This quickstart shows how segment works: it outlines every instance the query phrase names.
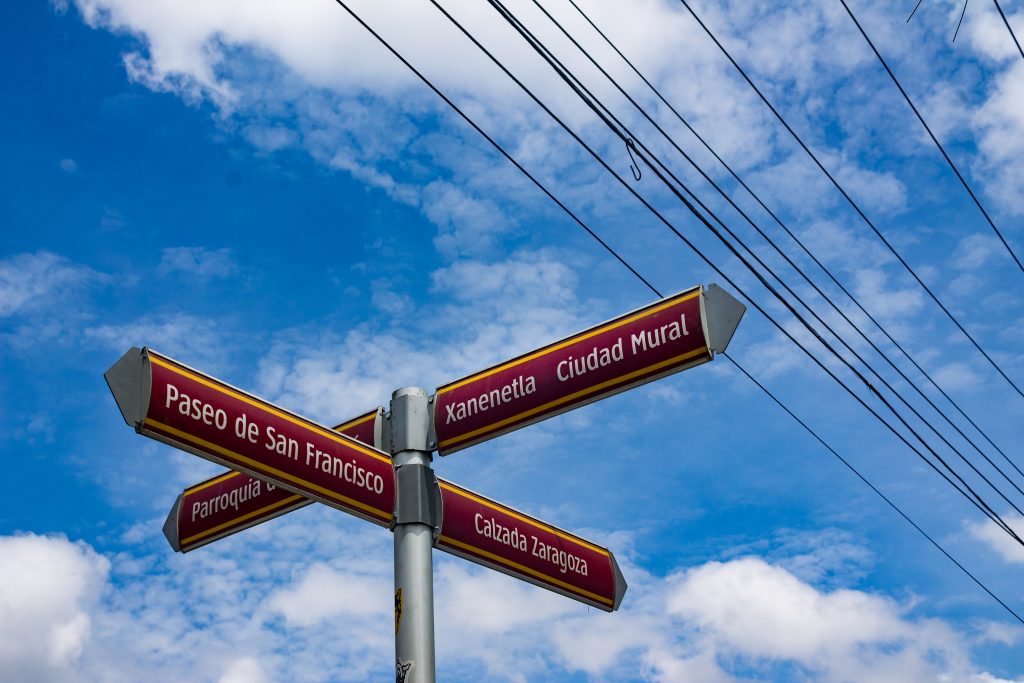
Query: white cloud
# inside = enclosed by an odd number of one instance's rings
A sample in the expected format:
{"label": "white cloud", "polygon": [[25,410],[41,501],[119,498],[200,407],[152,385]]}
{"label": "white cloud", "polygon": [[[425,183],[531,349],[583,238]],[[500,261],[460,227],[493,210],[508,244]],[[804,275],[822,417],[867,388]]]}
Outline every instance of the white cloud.
{"label": "white cloud", "polygon": [[[975,51],[993,61],[1000,62],[1011,60],[1016,60],[1019,56],[1012,38],[997,11],[986,3],[980,8],[976,8],[970,21],[965,23],[963,30],[968,36],[971,46]],[[1018,38],[1024,31],[1024,13],[1011,11],[1006,16]]]}
{"label": "white cloud", "polygon": [[[775,378],[797,369],[806,367],[806,356],[787,338],[780,333],[775,333],[765,341],[752,346],[748,352],[749,362],[752,366],[752,371],[762,380]],[[795,335],[799,340],[802,335]]]}
{"label": "white cloud", "polygon": [[649,652],[645,658],[645,662],[650,668],[654,679],[660,683],[674,683],[680,681],[700,681],[704,683],[732,683],[738,680],[729,675],[718,666],[714,650],[709,648],[691,657],[677,657],[665,651]]}
{"label": "white cloud", "polygon": [[403,386],[429,386],[439,373],[438,366],[444,363],[430,353],[392,334],[369,334],[364,330],[355,330],[341,337],[330,334],[297,330],[291,333],[280,334],[259,364],[258,391],[284,406],[325,422],[348,419],[389,401],[393,390]]}
{"label": "white cloud", "polygon": [[[158,538],[159,519],[132,542],[133,550],[104,558],[83,544],[36,536],[0,537],[0,678],[44,683],[209,680],[225,683],[273,681],[367,680],[388,671],[392,655],[390,538],[386,532],[318,505],[184,556],[172,555]],[[554,680],[576,672],[601,681],[677,681],[682,674],[702,681],[783,680],[776,671],[801,670],[814,681],[995,681],[970,663],[968,644],[1010,642],[1013,638],[998,621],[985,625],[983,638],[968,639],[940,621],[908,617],[908,608],[882,596],[844,588],[824,591],[757,557],[701,564],[658,579],[626,561],[622,566],[631,584],[621,611],[611,615],[587,609],[565,598],[438,552],[435,556],[438,654],[441,676],[463,680],[481,675],[496,681]]]}
{"label": "white cloud", "polygon": [[75,174],[78,170],[78,166],[75,160],[70,158],[65,158],[60,160],[59,165],[60,169],[64,172],[70,174]]}
{"label": "white cloud", "polygon": [[976,233],[963,237],[953,254],[953,264],[957,269],[969,271],[978,269],[989,265],[994,257],[1001,257],[1004,253],[1004,248],[995,235]]}
{"label": "white cloud", "polygon": [[385,278],[377,278],[371,282],[371,302],[380,311],[396,319],[401,318],[411,312],[414,307],[411,297],[404,293],[395,290],[391,281]]}
{"label": "white cloud", "polygon": [[920,311],[924,303],[924,296],[921,289],[915,285],[908,285],[899,289],[883,270],[866,268],[858,271],[855,277],[854,290],[860,300],[870,302],[869,309],[875,316],[883,320],[904,321],[914,314]]}
{"label": "white cloud", "polygon": [[110,568],[109,562],[86,545],[70,543],[65,538],[24,535],[0,537],[0,679],[12,681],[54,681],[73,680],[76,662],[88,644],[91,627],[90,614],[99,598]]}
{"label": "white cloud", "polygon": [[237,267],[231,249],[227,248],[212,250],[201,247],[175,247],[163,249],[160,263],[157,270],[162,275],[179,273],[199,279],[207,279],[219,277],[229,277],[235,274]]}
{"label": "white cloud", "polygon": [[956,391],[968,391],[978,388],[981,384],[981,378],[971,366],[964,362],[954,361],[941,366],[931,373],[937,384],[947,390]]}
{"label": "white cloud", "polygon": [[[995,552],[1007,562],[1013,564],[1024,564],[1024,548],[992,521],[987,520],[975,522],[967,522],[966,527],[969,534]],[[1002,515],[1003,520],[1021,536],[1024,537],[1024,518],[1014,513]]]}
{"label": "white cloud", "polygon": [[374,303],[386,312],[402,311],[404,322],[393,329],[362,326],[339,336],[329,331],[297,329],[278,333],[260,364],[258,391],[283,405],[328,422],[346,418],[387,402],[393,390],[403,386],[421,386],[429,389],[490,364],[519,354],[579,329],[575,273],[554,250],[521,251],[502,261],[461,261],[431,274],[432,291],[455,303],[413,309],[409,298],[382,282],[374,290]]}
{"label": "white cloud", "polygon": [[130,323],[100,325],[84,329],[85,338],[113,350],[125,351],[132,346],[147,346],[196,366],[221,366],[229,352],[226,342],[225,324],[223,320],[217,321],[180,313],[165,315],[145,315]]}
{"label": "white cloud", "polygon": [[964,670],[966,655],[955,632],[938,621],[910,621],[903,616],[905,610],[888,599],[853,590],[837,590],[826,594],[757,558],[746,558],[726,563],[709,563],[678,575],[668,596],[667,611],[698,627],[720,653],[795,663],[806,668],[816,681],[872,680],[888,681],[936,680]]}
{"label": "white cloud", "polygon": [[424,214],[441,229],[434,242],[440,253],[453,257],[460,255],[475,256],[493,253],[495,237],[510,230],[512,224],[495,201],[469,196],[462,190],[446,182],[436,181],[427,185],[423,190]]}
{"label": "white cloud", "polygon": [[482,644],[493,637],[556,619],[579,609],[564,598],[493,571],[471,570],[471,565],[461,560],[441,562],[438,567],[438,601],[445,605],[445,625],[454,632],[446,637],[450,642],[464,644],[467,638],[480,639]]}
{"label": "white cloud", "polygon": [[100,228],[106,232],[118,232],[129,226],[129,222],[125,215],[120,211],[110,207],[106,207],[100,221]]}
{"label": "white cloud", "polygon": [[232,662],[223,675],[218,679],[217,683],[270,683],[271,679],[268,678],[260,664],[256,659],[249,657],[243,657]]}
{"label": "white cloud", "polygon": [[977,631],[976,642],[983,643],[999,643],[1005,645],[1012,646],[1024,639],[1024,627],[1018,625],[1016,626],[1001,622],[991,621],[984,621],[979,624],[974,625]]}
{"label": "white cloud", "polygon": [[979,175],[986,179],[985,188],[996,202],[997,207],[1017,215],[1024,213],[1024,63],[1018,59],[996,77],[988,99],[974,111],[974,128],[978,137],[978,146],[981,156],[978,166]]}
{"label": "white cloud", "polygon": [[1018,678],[1012,679],[1005,679],[993,676],[986,672],[971,678],[972,683],[1021,683],[1024,679]]}
{"label": "white cloud", "polygon": [[[312,0],[290,3],[287,8],[230,0],[220,3],[113,0],[78,0],[77,5],[90,26],[136,35],[144,47],[125,56],[129,74],[154,89],[175,91],[187,99],[208,97],[220,105],[226,125],[235,125],[256,146],[266,151],[297,144],[319,160],[418,208],[440,228],[434,244],[445,257],[491,255],[497,241],[515,236],[522,216],[535,214],[539,195],[498,157],[337,6]],[[778,184],[778,196],[789,198],[798,187],[814,199],[793,202],[804,209],[837,201],[806,159],[799,157],[799,175],[816,177],[812,183],[781,175],[772,160],[791,146],[777,132],[769,114],[680,6],[653,0],[629,4],[585,3],[585,9],[715,145],[738,169],[770,165],[763,178]],[[401,11],[357,0],[352,7],[509,148],[521,152],[535,173],[561,194],[572,192],[586,205],[614,205],[605,184],[581,185],[580,173],[592,174],[592,163],[428,3],[404,3]],[[752,12],[743,2],[701,9],[709,23],[738,46],[739,58],[761,76],[803,99],[868,61],[862,49],[851,49],[845,15],[808,1],[777,11]],[[486,5],[451,3],[451,10],[487,46],[576,129],[596,135],[598,149],[608,144],[607,132]],[[852,152],[819,144],[828,158],[843,159],[836,170],[870,207],[889,212],[904,208],[905,190],[895,175],[870,171]],[[614,103],[610,88],[530,2],[516,0],[511,8],[603,97]],[[636,90],[638,80],[568,5],[551,10],[622,82]],[[425,136],[419,125],[425,117],[439,124]],[[623,105],[619,112],[635,125],[641,118]],[[642,125],[640,130],[655,145],[654,131]]]}
{"label": "white cloud", "polygon": [[669,612],[696,622],[699,627],[713,631],[724,642],[752,656],[809,661],[826,648],[852,648],[860,644],[897,642],[908,632],[892,603],[854,591],[840,591],[824,595],[780,568],[771,566],[756,558],[746,558],[726,563],[711,563],[687,572],[672,593],[667,607]]}
{"label": "white cloud", "polygon": [[892,172],[876,172],[848,163],[830,163],[825,159],[826,166],[838,167],[836,174],[840,183],[856,200],[865,210],[879,214],[893,214],[906,210],[907,194],[905,185]]}
{"label": "white cloud", "polygon": [[336,571],[323,564],[314,564],[296,584],[280,589],[269,597],[269,608],[282,614],[288,624],[307,627],[328,619],[344,617],[355,620],[371,615],[387,614],[388,599],[391,594],[391,583],[386,577],[362,575]]}
{"label": "white cloud", "polygon": [[0,261],[0,318],[29,313],[48,307],[57,302],[65,303],[68,295],[74,294],[93,284],[106,281],[106,276],[86,266],[77,264],[62,256],[46,251],[41,251],[34,253],[24,253],[10,256]]}

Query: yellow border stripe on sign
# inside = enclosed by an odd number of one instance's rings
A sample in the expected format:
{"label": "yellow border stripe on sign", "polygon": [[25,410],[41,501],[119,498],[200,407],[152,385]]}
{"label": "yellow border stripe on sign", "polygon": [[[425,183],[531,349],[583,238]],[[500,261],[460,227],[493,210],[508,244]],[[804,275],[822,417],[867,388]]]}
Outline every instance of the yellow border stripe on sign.
{"label": "yellow border stripe on sign", "polygon": [[541,528],[559,537],[577,544],[607,557],[609,553],[606,549],[599,547],[572,535],[557,529],[535,519],[527,517],[508,508],[473,494],[447,482],[440,480],[438,482],[441,487],[456,494],[461,495],[487,507],[501,512],[530,525]]}
{"label": "yellow border stripe on sign", "polygon": [[553,352],[570,345],[627,324],[665,309],[690,300],[700,295],[699,288],[680,297],[641,311],[625,319],[612,321],[607,324],[554,344],[522,357],[515,359],[437,389],[436,395],[448,392],[472,382]]}
{"label": "yellow border stripe on sign", "polygon": [[301,495],[296,494],[289,497],[216,526],[184,539],[179,540],[179,544],[182,548],[191,543],[202,539],[260,515],[279,509],[295,502],[304,500],[308,502],[314,502]]}
{"label": "yellow border stripe on sign", "polygon": [[638,377],[690,359],[708,353],[707,347],[702,347],[680,355],[603,382],[527,410],[515,415],[439,443],[439,448],[444,448],[496,430],[549,409],[613,386],[627,382]]}
{"label": "yellow border stripe on sign", "polygon": [[486,551],[442,535],[440,541],[469,552],[473,554],[482,556],[496,563],[516,570],[560,587],[572,593],[592,599],[596,601],[610,606],[614,605],[614,600],[590,592],[528,567]]}
{"label": "yellow border stripe on sign", "polygon": [[339,425],[332,427],[333,430],[339,432],[349,429],[365,422],[376,418],[377,414],[377,410],[375,410],[367,414],[353,419],[347,422],[339,424]]}
{"label": "yellow border stripe on sign", "polygon": [[254,470],[302,486],[331,499],[370,513],[374,516],[389,521],[393,512],[380,510],[372,506],[339,494],[331,490],[300,478],[240,454],[147,417],[144,422],[147,426],[153,427],[201,448],[201,449],[235,459],[249,466]]}
{"label": "yellow border stripe on sign", "polygon": [[152,362],[175,373],[258,408],[296,425],[313,431],[324,437],[363,453],[382,462],[391,463],[390,459],[382,454],[369,449],[350,437],[341,437],[337,434],[285,412],[269,404],[259,401],[174,365],[169,361],[150,351],[149,357]]}
{"label": "yellow border stripe on sign", "polygon": [[183,496],[187,496],[232,478],[240,475],[240,472],[232,470],[207,481],[185,489]]}
{"label": "yellow border stripe on sign", "polygon": [[[241,472],[232,470],[207,481],[195,485],[186,489],[183,495],[189,495],[242,474]],[[367,415],[362,416],[336,426],[331,429],[340,432],[376,418],[377,411],[373,411]]]}

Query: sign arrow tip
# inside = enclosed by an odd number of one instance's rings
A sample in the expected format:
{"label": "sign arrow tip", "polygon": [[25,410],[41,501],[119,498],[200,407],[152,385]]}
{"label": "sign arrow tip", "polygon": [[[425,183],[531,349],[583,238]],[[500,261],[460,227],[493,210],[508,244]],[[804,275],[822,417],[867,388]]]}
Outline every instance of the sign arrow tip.
{"label": "sign arrow tip", "polygon": [[621,602],[628,587],[627,583],[613,554],[610,550],[609,557],[612,567],[614,579],[614,589],[615,587],[614,599],[611,611],[616,611],[619,607]]}
{"label": "sign arrow tip", "polygon": [[705,312],[708,330],[708,347],[717,354],[725,351],[746,310],[745,305],[716,284],[709,284],[704,293]]}
{"label": "sign arrow tip", "polygon": [[180,542],[178,531],[178,518],[183,496],[179,493],[171,509],[163,526],[163,533],[174,551],[181,552]]}
{"label": "sign arrow tip", "polygon": [[144,398],[148,398],[149,392],[149,387],[144,385],[148,375],[143,371],[146,360],[144,351],[137,347],[133,347],[104,373],[104,377],[124,419],[129,426],[136,427],[142,422],[145,413]]}

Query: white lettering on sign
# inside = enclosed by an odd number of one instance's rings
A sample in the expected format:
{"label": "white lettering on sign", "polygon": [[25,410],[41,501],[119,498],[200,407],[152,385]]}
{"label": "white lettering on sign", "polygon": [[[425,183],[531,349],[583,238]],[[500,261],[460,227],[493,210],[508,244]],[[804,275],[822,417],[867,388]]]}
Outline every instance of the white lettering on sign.
{"label": "white lettering on sign", "polygon": [[519,376],[508,384],[467,400],[447,405],[446,425],[458,421],[531,394],[536,391],[536,379],[532,376]]}
{"label": "white lettering on sign", "polygon": [[296,440],[277,433],[273,426],[268,425],[266,429],[268,441],[264,445],[267,450],[271,450],[294,460],[298,460],[299,454],[299,445]]}
{"label": "white lettering on sign", "polygon": [[[192,504],[192,521],[195,522],[197,518],[203,519],[220,511],[232,508],[237,512],[240,505],[261,495],[262,489],[262,481],[254,479],[244,486],[205,501],[197,501]],[[267,491],[274,491],[274,485],[267,484]]]}
{"label": "white lettering on sign", "polygon": [[536,557],[549,561],[559,567],[561,573],[566,573],[567,570],[580,574],[587,577],[588,569],[586,560],[539,540],[536,536],[531,536],[533,542],[532,547],[532,554]]}
{"label": "white lettering on sign", "polygon": [[620,337],[613,346],[603,348],[595,347],[587,354],[577,357],[570,355],[567,359],[560,361],[556,367],[556,374],[559,380],[563,382],[586,373],[612,364],[623,359],[623,341]]}
{"label": "white lettering on sign", "polygon": [[679,321],[673,321],[653,330],[643,330],[631,336],[631,349],[634,356],[640,351],[647,351],[666,343],[680,338],[689,334],[686,324],[686,314],[682,314]]}
{"label": "white lettering on sign", "polygon": [[513,547],[525,552],[527,551],[527,539],[518,529],[506,527],[496,520],[492,518],[484,518],[482,514],[476,513],[474,517],[474,523],[477,533],[510,547]]}
{"label": "white lettering on sign", "polygon": [[384,481],[381,476],[368,471],[353,460],[348,461],[316,448],[313,444],[306,442],[306,465],[314,468],[360,488],[364,488],[377,494],[382,494],[384,489]]}
{"label": "white lettering on sign", "polygon": [[182,394],[175,385],[168,383],[166,389],[165,408],[170,408],[172,404],[177,404],[177,410],[182,415],[216,428],[222,430],[227,426],[227,414],[223,409],[217,408],[196,398],[191,398],[186,394]]}
{"label": "white lettering on sign", "polygon": [[588,568],[586,560],[540,540],[532,534],[528,536],[520,532],[518,528],[505,526],[492,517],[486,517],[480,513],[474,513],[474,526],[477,533],[511,548],[524,552],[530,552],[533,556],[551,563],[558,567],[562,574],[571,571],[584,576],[588,576]]}

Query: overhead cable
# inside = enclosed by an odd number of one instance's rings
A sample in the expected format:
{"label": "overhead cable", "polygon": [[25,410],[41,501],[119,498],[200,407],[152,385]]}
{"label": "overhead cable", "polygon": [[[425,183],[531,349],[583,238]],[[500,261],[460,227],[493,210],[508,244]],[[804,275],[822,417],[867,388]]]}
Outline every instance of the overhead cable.
{"label": "overhead cable", "polygon": [[[371,27],[342,0],[334,0],[339,5],[383,46],[397,58],[436,94],[440,97],[468,123],[532,181],[593,238],[597,241],[657,296],[662,296],[660,292],[611,247],[600,238],[533,176],[525,171],[523,167],[492,138],[488,135],[427,78],[409,62]],[[844,459],[815,433],[811,432],[819,442],[823,444],[866,484],[880,496],[919,532],[923,535],[976,584],[1020,622],[1024,623],[1022,618],[934,540],[893,502],[887,498],[851,464]],[[750,379],[763,390],[792,417],[810,432],[810,428],[763,386],[741,367],[731,357],[727,356]]]}
{"label": "overhead cable", "polygon": [[955,174],[970,197],[1001,242],[1010,256],[1024,275],[1024,264],[1013,250],[967,181],[926,122],[918,109],[886,61],[880,53],[845,0],[839,0],[860,33],[871,49],[941,154]]}
{"label": "overhead cable", "polygon": [[1011,26],[1006,15],[1003,10],[998,0],[993,0],[994,3],[1010,35],[1023,60],[1024,58],[1024,49],[1022,49],[1021,44],[1018,40],[1016,35]]}
{"label": "overhead cable", "polygon": [[[936,381],[862,304],[859,299],[842,284],[831,271],[779,217],[748,185],[671,103],[664,97],[659,89],[649,80],[574,0],[568,0],[578,13],[647,86],[656,96],[755,201],[850,300],[858,309],[941,395],[985,440],[1023,478],[1024,473],[991,438]],[[870,338],[861,327],[849,318],[836,303],[816,286],[801,270],[797,269],[804,278],[842,317],[897,373],[977,451],[987,460],[989,459],[974,442],[902,371]],[[780,251],[774,242],[766,236],[767,240],[776,250]],[[993,463],[994,467],[1006,478],[1005,473]]]}
{"label": "overhead cable", "polygon": [[936,304],[987,361],[1020,396],[1024,399],[1024,392],[982,347],[920,277],[864,212],[856,202],[828,170],[756,85],[709,28],[705,24],[692,8],[687,0],[679,0],[749,85],[800,146],[836,188],[858,215]]}
{"label": "overhead cable", "polygon": [[[691,165],[762,238],[766,240],[783,259],[889,364],[941,416],[1023,497],[1024,491],[972,440],[905,374],[888,357],[817,285],[733,200],[678,144],[650,115],[593,57],[538,0],[533,0],[534,4],[591,63],[655,128],[684,159]],[[692,191],[686,190],[692,199],[722,228],[766,271],[840,343],[949,448],[1009,504],[1016,511],[1024,517],[1024,512],[997,487],[907,400],[825,320],[708,207]],[[633,135],[609,109],[601,105],[612,120],[626,131],[626,135]],[[589,98],[599,102],[589,89],[573,75],[575,81]],[[634,140],[630,137],[626,141],[627,149],[636,149]],[[670,177],[685,189],[685,185],[669,170]],[[559,60],[559,66],[565,68]]]}
{"label": "overhead cable", "polygon": [[[696,254],[738,291],[757,310],[809,357],[817,365],[914,452],[920,458],[979,510],[1019,543],[1024,543],[1012,528],[946,463],[894,409],[884,397],[854,369],[853,370],[873,393],[897,418],[910,433],[923,444],[943,466],[952,471],[953,475],[963,485],[963,489],[926,457],[897,430],[840,379],[776,320],[769,314],[644,198],[639,194],[545,104],[495,57],[469,32],[442,7],[434,0],[430,1],[489,58],[569,134],[625,188]],[[744,260],[734,247],[717,232],[670,183],[657,167],[652,166],[646,156],[641,155],[642,159],[683,202],[739,259]],[[788,302],[781,298],[756,270],[750,270],[794,315],[799,316]],[[819,340],[827,346],[826,342],[816,335]],[[837,356],[841,362],[846,362],[841,356]],[[617,133],[624,141],[628,138]]]}
{"label": "overhead cable", "polygon": [[1020,622],[1024,624],[1024,619],[986,586],[947,551],[930,535],[926,532],[898,506],[830,445],[759,381],[755,378],[729,354],[722,352],[724,356],[744,375],[759,388],[844,465],[922,535],[976,584]]}
{"label": "overhead cable", "polygon": [[[896,436],[902,440],[912,451],[1017,542],[1024,546],[1024,541],[978,493],[928,443],[869,381],[806,321],[803,317],[696,208],[677,188],[676,183],[690,195],[694,196],[676,176],[627,129],[609,117],[610,113],[572,74],[499,0],[487,0],[499,13],[555,71],[616,136],[625,142],[632,139],[640,145],[633,148],[641,159],[676,197],[755,277],[837,360],[851,371],[917,441],[962,485],[962,489],[848,386],[713,262],[692,242],[615,172],[577,135],[556,116],[498,60],[435,1],[430,0],[497,65],[537,102],[629,191],[682,241],[741,294],[757,310]],[[665,174],[672,176],[675,184]],[[991,487],[991,482],[983,477]]]}

